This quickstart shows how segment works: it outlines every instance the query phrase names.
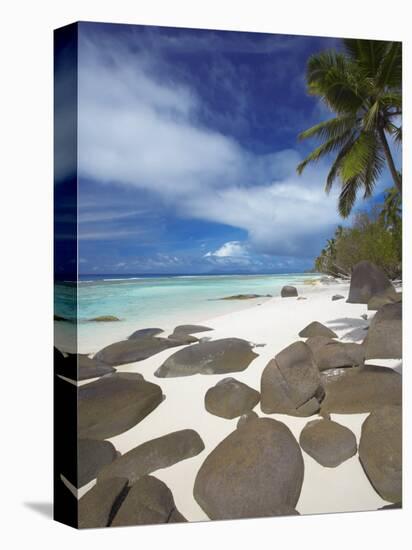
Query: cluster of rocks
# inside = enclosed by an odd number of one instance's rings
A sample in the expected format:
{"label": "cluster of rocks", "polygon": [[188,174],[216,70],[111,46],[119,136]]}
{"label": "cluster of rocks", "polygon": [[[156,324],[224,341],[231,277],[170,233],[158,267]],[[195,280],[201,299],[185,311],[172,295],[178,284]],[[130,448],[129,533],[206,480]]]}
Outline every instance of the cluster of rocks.
{"label": "cluster of rocks", "polygon": [[183,522],[187,521],[177,509],[171,492],[167,485],[155,477],[148,475],[138,479],[131,487],[126,478],[115,477],[99,482],[78,501],[78,528],[92,528],[118,526],[157,524]]}
{"label": "cluster of rocks", "polygon": [[95,457],[82,455],[83,462],[87,462],[94,478],[98,477],[96,485],[79,500],[79,527],[85,528],[111,526],[149,524],[179,522],[186,521],[177,509],[171,491],[163,482],[149,474],[158,469],[168,467],[198,454],[204,450],[204,443],[196,431],[187,429],[172,433],[144,443],[121,456],[112,457],[105,464],[101,461],[97,469]]}
{"label": "cluster of rocks", "polygon": [[[347,302],[368,304],[368,309],[378,308],[363,343],[342,342],[331,328],[315,320],[299,332],[300,339],[275,355],[263,369],[259,391],[232,377],[225,377],[206,391],[203,404],[209,413],[225,419],[238,419],[236,428],[205,457],[196,475],[193,491],[194,498],[210,519],[227,519],[295,514],[304,478],[304,463],[302,451],[324,467],[334,468],[358,454],[363,468],[373,487],[382,498],[398,506],[402,499],[402,469],[401,416],[402,391],[401,376],[392,369],[364,364],[367,359],[400,358],[402,353],[402,305],[391,284],[378,268],[365,261],[355,266]],[[162,403],[165,398],[159,385],[146,381],[141,374],[115,373],[115,366],[142,360],[171,347],[186,346],[171,354],[154,373],[157,378],[224,374],[244,371],[257,356],[251,343],[238,337],[203,341],[192,335],[212,330],[200,325],[180,325],[168,337],[161,337],[162,328],[150,328],[136,331],[126,340],[108,346],[93,356],[63,354],[56,350],[56,373],[72,380],[98,379],[78,388],[78,463],[77,476],[69,469],[60,472],[77,489],[95,479],[97,484],[78,501],[79,527],[96,527],[180,522],[186,521],[177,508],[172,493],[165,483],[153,476],[153,472],[199,455],[205,447],[200,435],[192,429],[181,430],[144,442],[122,455],[106,440],[134,427]],[[297,439],[283,422],[269,418],[261,418],[254,410],[259,405],[263,413],[308,417],[318,414],[318,418],[307,423]],[[370,413],[363,424],[359,447],[354,434],[347,427],[332,420],[330,414]],[[297,297],[295,287],[283,287],[281,297]],[[335,295],[332,300],[344,299],[342,295]]]}

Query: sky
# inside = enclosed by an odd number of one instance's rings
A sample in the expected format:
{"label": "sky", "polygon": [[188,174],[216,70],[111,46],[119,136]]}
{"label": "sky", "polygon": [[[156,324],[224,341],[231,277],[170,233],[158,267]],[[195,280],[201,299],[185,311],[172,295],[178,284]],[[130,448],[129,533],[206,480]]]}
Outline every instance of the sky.
{"label": "sky", "polygon": [[[79,27],[78,61],[78,206],[79,270],[81,274],[183,274],[299,272],[311,268],[315,257],[340,220],[336,209],[337,189],[327,196],[323,189],[328,166],[326,160],[308,168],[299,177],[295,168],[313,147],[314,143],[298,142],[297,135],[303,130],[332,116],[316,98],[308,96],[305,86],[305,67],[309,55],[330,48],[340,48],[339,39],[124,25],[81,23]],[[382,182],[381,190],[388,186],[388,182]]]}

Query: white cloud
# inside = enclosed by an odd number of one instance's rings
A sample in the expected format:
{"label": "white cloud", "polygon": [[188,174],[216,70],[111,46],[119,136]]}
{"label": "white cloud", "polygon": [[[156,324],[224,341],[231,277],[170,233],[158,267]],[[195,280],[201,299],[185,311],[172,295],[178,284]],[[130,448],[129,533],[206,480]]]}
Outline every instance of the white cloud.
{"label": "white cloud", "polygon": [[[303,248],[307,250],[314,236],[337,223],[336,194],[326,197],[323,188],[326,172],[324,164],[309,168],[302,177],[296,176],[296,166],[301,159],[296,151],[288,149],[269,155],[258,155],[244,149],[232,138],[200,125],[197,121],[197,111],[200,107],[199,100],[191,90],[174,82],[160,82],[150,61],[116,45],[103,46],[81,39],[79,61],[79,174],[105,184],[115,183],[147,190],[172,207],[179,216],[215,222],[242,229],[247,233],[250,245],[260,252],[272,254],[296,254]],[[229,257],[230,243],[226,243],[220,250],[210,254],[217,258]],[[85,239],[108,238],[91,232]],[[232,248],[241,245],[233,241]],[[118,238],[127,236],[119,232]]]}
{"label": "white cloud", "polygon": [[213,252],[207,252],[203,257],[207,257],[228,258],[226,257],[235,258],[243,258],[248,256],[248,252],[244,244],[238,241],[230,241],[223,244],[220,248]]}

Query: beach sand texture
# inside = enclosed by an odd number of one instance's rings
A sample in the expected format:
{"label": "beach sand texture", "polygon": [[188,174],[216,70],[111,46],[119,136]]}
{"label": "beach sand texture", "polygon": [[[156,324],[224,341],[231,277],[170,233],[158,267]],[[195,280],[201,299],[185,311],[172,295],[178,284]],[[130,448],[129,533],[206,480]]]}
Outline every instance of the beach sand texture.
{"label": "beach sand texture", "polygon": [[[332,301],[332,296],[338,293],[347,297],[350,284],[341,282],[330,284],[302,285],[298,287],[299,295],[305,299],[275,297],[268,300],[257,300],[243,309],[209,319],[202,319],[202,324],[214,330],[197,335],[215,339],[233,337],[245,339],[257,345],[254,351],[259,354],[244,371],[229,375],[259,391],[262,372],[269,361],[285,347],[300,339],[298,333],[312,321],[319,321],[334,331],[342,342],[361,342],[374,312],[368,312],[365,304],[349,304],[344,299]],[[205,409],[204,400],[206,391],[228,375],[197,375],[175,378],[159,378],[153,375],[166,358],[185,346],[165,350],[145,360],[116,367],[117,372],[141,373],[147,381],[160,385],[166,398],[159,406],[138,424],[126,432],[109,439],[118,451],[123,454],[144,442],[178,430],[195,429],[204,441],[205,449],[196,456],[179,462],[169,467],[155,471],[153,475],[165,483],[172,491],[177,508],[188,521],[201,521],[209,519],[193,497],[193,488],[197,472],[208,455],[223,439],[236,429],[238,418],[228,420],[211,414]],[[323,467],[302,450],[304,462],[304,478],[302,490],[296,508],[300,514],[310,514],[372,510],[377,510],[388,503],[377,494],[367,477],[356,454],[335,468]],[[254,409],[258,416],[273,418],[287,425],[298,441],[301,431],[308,422],[321,417],[317,415],[303,418],[278,414],[263,414],[259,403]],[[355,434],[358,444],[362,425],[368,414],[332,414],[331,419],[349,428]],[[91,342],[79,337],[80,353],[91,353],[116,340]],[[399,373],[400,361],[373,360],[368,363],[395,368]],[[94,480],[78,490],[79,498],[94,486]],[[165,327],[167,336],[172,330],[171,326]],[[367,320],[360,317],[365,313],[369,314]],[[188,317],[187,324],[194,321]]]}

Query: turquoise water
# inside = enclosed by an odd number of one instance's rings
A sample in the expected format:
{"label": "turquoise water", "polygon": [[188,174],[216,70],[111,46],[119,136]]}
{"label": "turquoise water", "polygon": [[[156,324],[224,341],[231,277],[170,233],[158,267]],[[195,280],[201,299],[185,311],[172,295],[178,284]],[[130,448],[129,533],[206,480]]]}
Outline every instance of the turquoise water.
{"label": "turquoise water", "polygon": [[[233,309],[233,301],[220,301],[219,298],[237,294],[266,294],[279,295],[281,287],[286,284],[302,284],[305,279],[313,278],[313,274],[283,274],[281,275],[204,276],[109,279],[90,281],[80,281],[78,288],[78,316],[80,323],[101,315],[113,315],[123,320],[132,320],[140,323],[171,318],[182,312],[212,316]],[[65,317],[74,318],[75,314],[72,309],[74,286],[60,284],[56,294],[56,313]]]}
{"label": "turquoise water", "polygon": [[[300,285],[307,279],[313,278],[314,274],[283,274],[279,275],[186,276],[110,279],[102,279],[91,281],[80,281],[78,285],[78,342],[82,352],[89,352],[114,341],[125,338],[134,330],[151,326],[167,329],[171,329],[178,324],[199,322],[256,304],[260,300],[232,301],[223,301],[218,299],[237,294],[257,294],[278,296],[282,287],[287,284]],[[65,318],[76,319],[76,313],[73,309],[73,298],[77,286],[70,284],[57,284],[55,290],[55,313]],[[73,331],[75,324],[57,322],[57,337],[65,342],[74,341]],[[118,317],[122,322],[92,322],[88,320],[103,315],[112,315]]]}

